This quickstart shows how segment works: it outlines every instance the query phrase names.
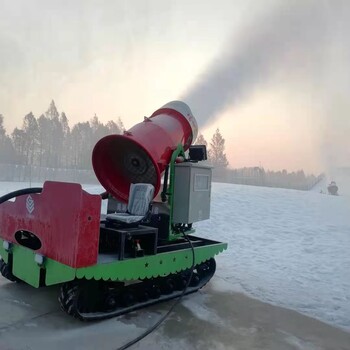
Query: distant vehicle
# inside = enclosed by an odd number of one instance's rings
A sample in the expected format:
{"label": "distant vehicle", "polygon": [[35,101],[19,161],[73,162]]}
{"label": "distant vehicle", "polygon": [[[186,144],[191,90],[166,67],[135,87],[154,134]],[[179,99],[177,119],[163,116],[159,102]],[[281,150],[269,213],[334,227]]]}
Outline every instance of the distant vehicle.
{"label": "distant vehicle", "polygon": [[338,186],[337,186],[335,181],[333,181],[328,185],[327,189],[329,194],[332,195],[338,195]]}

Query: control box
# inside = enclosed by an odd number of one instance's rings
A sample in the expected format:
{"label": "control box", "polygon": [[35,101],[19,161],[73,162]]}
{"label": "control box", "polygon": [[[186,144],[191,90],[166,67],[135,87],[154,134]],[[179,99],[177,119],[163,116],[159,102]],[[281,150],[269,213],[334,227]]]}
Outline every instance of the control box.
{"label": "control box", "polygon": [[173,224],[182,223],[187,224],[209,219],[210,215],[211,184],[212,176],[212,168],[208,166],[198,163],[187,162],[183,163],[175,164],[174,189],[173,216]]}

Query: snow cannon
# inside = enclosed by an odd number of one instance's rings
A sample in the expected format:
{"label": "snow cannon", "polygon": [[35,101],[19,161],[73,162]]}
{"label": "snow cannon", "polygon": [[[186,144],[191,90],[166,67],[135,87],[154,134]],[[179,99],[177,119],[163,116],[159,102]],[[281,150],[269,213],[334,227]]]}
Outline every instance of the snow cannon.
{"label": "snow cannon", "polygon": [[175,149],[181,144],[186,151],[196,139],[198,131],[197,123],[188,105],[180,101],[172,101],[157,110],[149,117],[144,117],[144,121],[134,126],[122,135],[109,135],[98,141],[93,150],[92,161],[94,171],[98,179],[105,189],[114,197],[124,202],[128,201],[130,187],[131,183],[149,183],[155,187],[154,196],[159,192],[162,174],[168,165]]}
{"label": "snow cannon", "polygon": [[[181,101],[173,101],[155,111],[152,115],[123,134],[107,136],[98,141],[93,151],[92,160],[96,175],[109,194],[91,194],[84,190],[80,184],[54,181],[46,181],[42,187],[18,190],[0,197],[0,275],[10,281],[25,283],[35,288],[59,285],[58,301],[62,310],[71,316],[83,321],[97,321],[119,316],[158,303],[180,298],[198,291],[211,281],[216,269],[215,256],[228,248],[226,243],[203,237],[196,233],[195,223],[210,218],[212,168],[206,164],[206,145],[191,145],[197,135],[197,125],[189,107]],[[107,200],[107,211],[101,213],[102,199]],[[158,191],[161,195],[154,198]]]}

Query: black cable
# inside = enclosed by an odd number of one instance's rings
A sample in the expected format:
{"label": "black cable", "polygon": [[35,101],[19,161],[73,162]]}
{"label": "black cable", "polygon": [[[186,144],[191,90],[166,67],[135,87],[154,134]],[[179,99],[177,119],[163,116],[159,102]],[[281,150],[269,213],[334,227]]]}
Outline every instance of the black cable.
{"label": "black cable", "polygon": [[117,350],[125,350],[127,349],[138,342],[143,339],[154,331],[159,327],[162,322],[166,320],[166,319],[177,305],[182,299],[186,292],[191,282],[195,265],[195,253],[193,245],[190,239],[185,235],[184,231],[181,231],[182,234],[186,240],[187,240],[191,247],[192,255],[192,265],[190,269],[191,271],[189,278],[185,287],[182,292],[182,293],[175,301],[165,315],[162,316],[154,325],[149,328],[143,333],[134,339],[130,341],[124,345],[118,348]]}
{"label": "black cable", "polygon": [[35,188],[28,188],[19,190],[12,192],[9,193],[1,197],[0,198],[0,204],[1,204],[9,200],[17,197],[20,196],[29,194],[40,193],[42,192],[42,188],[41,187],[37,187]]}
{"label": "black cable", "polygon": [[106,191],[102,193],[100,193],[100,195],[102,199],[103,200],[108,199],[109,195],[110,194]]}
{"label": "black cable", "polygon": [[165,170],[163,184],[163,189],[161,193],[161,198],[162,202],[166,202],[167,198],[168,187],[169,169],[169,165],[168,165]]}

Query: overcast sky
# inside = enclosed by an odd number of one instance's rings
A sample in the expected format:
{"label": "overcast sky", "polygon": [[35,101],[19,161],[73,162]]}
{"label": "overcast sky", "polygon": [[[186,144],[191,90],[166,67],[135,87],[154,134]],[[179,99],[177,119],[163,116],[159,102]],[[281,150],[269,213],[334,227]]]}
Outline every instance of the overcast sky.
{"label": "overcast sky", "polygon": [[[100,1],[84,0],[66,1],[16,0],[10,1],[0,0],[0,113],[5,116],[5,124],[8,130],[20,125],[24,115],[31,111],[37,116],[44,112],[53,98],[60,111],[65,110],[71,124],[89,119],[96,113],[103,122],[120,116],[128,128],[167,102],[175,99],[184,98],[191,106],[207,140],[218,126],[226,140],[228,160],[233,167],[261,165],[267,168],[296,170],[319,171],[331,165],[349,165],[350,154],[349,143],[345,135],[350,133],[348,92],[349,88],[348,22],[349,7],[346,0],[324,1],[272,1],[223,0],[209,1],[166,1],[162,0],[136,1]],[[205,83],[213,88],[209,95],[204,94]],[[220,83],[230,77],[228,84]],[[234,59],[239,55],[238,65]],[[231,87],[238,86],[237,91]]]}

